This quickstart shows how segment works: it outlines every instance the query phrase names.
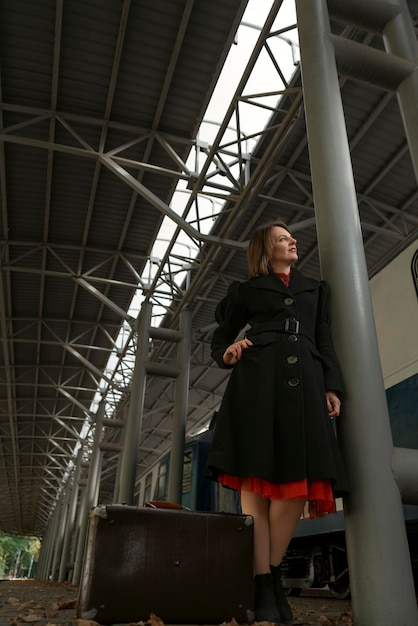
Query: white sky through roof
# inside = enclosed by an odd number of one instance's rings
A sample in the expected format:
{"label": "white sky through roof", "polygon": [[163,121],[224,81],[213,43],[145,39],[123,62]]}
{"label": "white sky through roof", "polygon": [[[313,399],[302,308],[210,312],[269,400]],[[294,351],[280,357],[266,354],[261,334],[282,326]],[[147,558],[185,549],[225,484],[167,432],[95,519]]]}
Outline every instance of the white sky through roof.
{"label": "white sky through roof", "polygon": [[[250,0],[237,33],[236,39],[228,55],[198,133],[198,140],[206,143],[210,146],[214,140],[256,43],[261,29],[271,8],[272,0]],[[294,51],[289,42],[293,42],[297,45],[297,33],[294,0],[285,0],[278,14],[273,30],[293,26],[293,29],[280,36],[270,39],[269,44],[275,57],[279,59],[281,71],[285,68],[287,80],[295,70]],[[285,86],[265,49],[263,49],[244,89],[243,96],[248,96],[283,90]],[[271,110],[240,102],[240,120],[241,132],[248,136],[261,131],[266,125],[279,98],[278,94],[254,98],[254,102],[269,106]],[[214,200],[209,198],[199,198],[199,207],[200,231],[207,235],[212,228],[214,216],[221,211],[224,202],[219,199],[214,207]],[[151,257],[157,261],[163,257],[176,228],[172,220],[166,217],[163,222],[153,247]],[[178,185],[169,206],[181,216],[188,197],[187,182],[182,179]],[[190,259],[195,258],[198,249],[186,234],[181,232],[172,253],[181,256],[186,256],[185,251],[190,249]],[[232,118],[229,127],[221,142],[233,141],[236,137],[236,126]],[[196,152],[193,148],[186,165],[193,171],[195,168]],[[253,150],[258,140],[257,136],[244,143],[248,154]],[[147,282],[154,275],[152,261],[145,270],[143,278]],[[179,272],[174,279],[179,286],[185,278],[185,272]],[[137,300],[131,302],[136,314],[139,310]],[[188,222],[193,222],[193,215],[188,217]],[[165,315],[165,310],[153,315]]]}
{"label": "white sky through roof", "polygon": [[[197,136],[198,143],[203,143],[210,147],[214,141],[249,60],[274,0],[249,0],[246,10],[210,101]],[[241,94],[250,101],[240,101],[239,108],[241,139],[244,135],[243,147],[248,154],[252,152],[280,97],[278,93],[286,87],[264,46]],[[298,61],[298,39],[294,0],[284,0],[276,18],[272,31],[280,30],[280,34],[269,38],[269,48],[287,82],[290,78]],[[192,263],[199,251],[195,242],[181,230],[170,253],[170,265],[171,279],[178,286],[182,285],[187,277],[187,266],[185,258]],[[144,284],[149,284],[153,279],[172,239],[177,226],[171,219],[165,216],[141,278]],[[186,220],[194,226],[199,217],[199,231],[205,234],[209,233],[224,203],[222,199],[199,197],[199,208],[192,207]],[[124,321],[116,342],[116,349],[109,359],[106,369],[107,377],[112,376],[115,382],[123,382],[124,373],[118,374],[121,352],[126,352],[127,343],[132,339],[132,328]],[[159,288],[161,306],[154,304],[152,322],[153,326],[159,326],[171,302],[171,290],[169,285],[162,282]],[[169,207],[179,215],[183,214],[190,195],[186,181],[180,179]],[[192,171],[204,164],[202,153],[192,148],[186,165]],[[134,318],[138,316],[144,297],[141,287],[133,299],[128,314]],[[222,139],[222,144],[236,141],[236,121],[233,115]],[[96,412],[98,405],[109,384],[103,379],[91,407],[92,414]],[[134,364],[134,349],[131,353],[131,368]]]}

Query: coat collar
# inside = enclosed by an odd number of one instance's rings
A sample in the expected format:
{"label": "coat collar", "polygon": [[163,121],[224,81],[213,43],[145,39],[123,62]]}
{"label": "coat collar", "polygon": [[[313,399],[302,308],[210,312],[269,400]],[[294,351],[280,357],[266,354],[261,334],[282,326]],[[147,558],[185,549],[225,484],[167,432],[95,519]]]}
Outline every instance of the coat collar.
{"label": "coat collar", "polygon": [[303,276],[297,269],[293,269],[290,281],[289,288],[287,288],[281,279],[273,272],[269,272],[269,274],[256,277],[249,281],[252,286],[256,288],[270,289],[284,293],[292,292],[293,294],[304,291],[309,291],[318,288],[319,282],[315,280]]}

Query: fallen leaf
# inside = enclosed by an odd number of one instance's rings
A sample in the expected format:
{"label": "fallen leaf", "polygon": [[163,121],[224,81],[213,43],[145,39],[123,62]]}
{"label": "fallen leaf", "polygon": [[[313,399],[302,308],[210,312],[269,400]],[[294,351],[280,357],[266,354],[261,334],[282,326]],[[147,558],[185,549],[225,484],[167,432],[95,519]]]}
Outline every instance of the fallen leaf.
{"label": "fallen leaf", "polygon": [[37,604],[34,600],[30,600],[20,605],[20,607],[19,607],[21,611],[27,611],[32,610],[32,613],[35,609],[38,610],[43,610],[43,606]]}
{"label": "fallen leaf", "polygon": [[26,616],[21,616],[21,620],[25,622],[30,623],[39,621],[43,620],[43,616],[39,614],[32,613]]}
{"label": "fallen leaf", "polygon": [[324,615],[320,615],[317,619],[318,623],[322,626],[337,626],[337,623],[335,619],[333,618],[329,618]]}
{"label": "fallen leaf", "polygon": [[345,612],[341,614],[340,619],[341,623],[345,626],[353,626],[353,620],[351,616],[347,613]]}
{"label": "fallen leaf", "polygon": [[16,606],[20,605],[20,601],[21,602],[17,597],[9,597],[7,601],[8,603],[14,605],[12,606]]}
{"label": "fallen leaf", "polygon": [[97,622],[93,620],[78,619],[76,620],[77,626],[99,626],[101,625]]}
{"label": "fallen leaf", "polygon": [[77,600],[73,598],[73,600],[62,601],[58,602],[54,602],[51,608],[52,608],[53,611],[57,611],[62,610],[71,609],[75,608],[77,604]]}
{"label": "fallen leaf", "polygon": [[153,613],[151,612],[149,620],[146,623],[150,626],[164,626],[164,623],[162,619]]}

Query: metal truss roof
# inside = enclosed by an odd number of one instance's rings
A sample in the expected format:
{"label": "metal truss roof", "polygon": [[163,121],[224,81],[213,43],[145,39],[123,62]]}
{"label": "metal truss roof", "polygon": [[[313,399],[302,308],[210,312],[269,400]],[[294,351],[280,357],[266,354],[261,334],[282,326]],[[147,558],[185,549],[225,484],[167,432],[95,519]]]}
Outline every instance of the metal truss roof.
{"label": "metal truss roof", "polygon": [[[300,266],[307,275],[319,275],[309,163],[299,68],[288,82],[275,48],[280,34],[275,27],[283,2],[275,0],[218,133],[211,144],[200,141],[196,133],[245,8],[246,1],[196,0],[124,0],[108,3],[80,0],[16,0],[2,4],[0,19],[1,72],[0,165],[2,220],[0,318],[2,343],[0,373],[0,531],[43,535],[56,501],[71,479],[75,451],[82,445],[85,461],[91,452],[98,389],[106,404],[100,501],[112,500],[117,462],[117,447],[129,397],[135,345],[135,318],[128,310],[133,297],[140,293],[154,304],[165,327],[177,329],[180,312],[187,306],[192,312],[193,334],[187,434],[196,434],[207,422],[220,400],[227,374],[212,364],[209,346],[214,308],[232,279],[246,278],[245,242],[255,224],[277,216],[290,223],[299,240]],[[341,76],[341,87],[359,203],[366,255],[371,275],[418,235],[418,191],[395,93]],[[148,377],[137,475],[142,473],[170,446],[174,397],[172,380]],[[242,107],[261,108],[260,95],[247,92],[247,79],[259,58],[274,63],[281,88],[271,93],[278,104],[271,107],[271,119],[250,138],[238,129]],[[382,50],[381,36],[333,20],[332,30],[343,37]],[[164,218],[172,222],[167,249],[161,258],[151,258],[154,243]],[[171,343],[155,339],[151,359],[167,363],[175,359]],[[174,210],[172,200],[178,182],[183,182],[183,206]],[[186,235],[189,245],[178,246],[179,234]],[[416,19],[417,3],[410,2],[411,15]],[[193,153],[195,166],[186,160]],[[209,218],[206,203],[213,207]]]}

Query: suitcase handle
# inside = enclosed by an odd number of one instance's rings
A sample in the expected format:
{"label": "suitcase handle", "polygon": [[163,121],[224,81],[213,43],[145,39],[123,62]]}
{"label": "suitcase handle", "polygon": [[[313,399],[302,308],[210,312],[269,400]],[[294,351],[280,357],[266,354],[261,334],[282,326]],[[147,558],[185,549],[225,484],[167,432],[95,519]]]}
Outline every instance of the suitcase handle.
{"label": "suitcase handle", "polygon": [[186,510],[190,510],[180,504],[172,502],[161,501],[155,500],[151,500],[153,501],[148,501],[144,502],[144,507],[150,508],[161,509],[165,509]]}

